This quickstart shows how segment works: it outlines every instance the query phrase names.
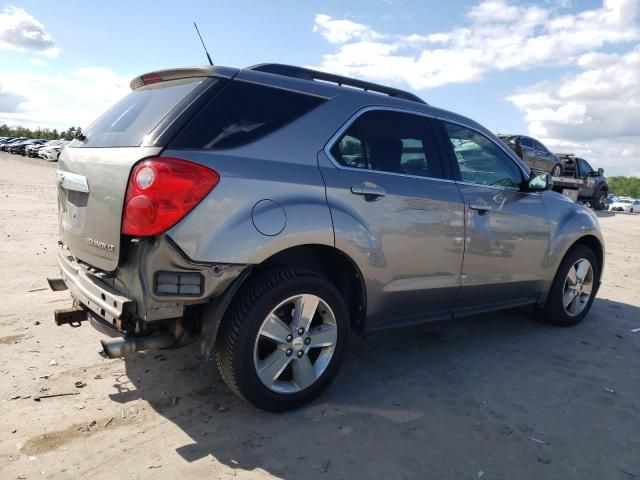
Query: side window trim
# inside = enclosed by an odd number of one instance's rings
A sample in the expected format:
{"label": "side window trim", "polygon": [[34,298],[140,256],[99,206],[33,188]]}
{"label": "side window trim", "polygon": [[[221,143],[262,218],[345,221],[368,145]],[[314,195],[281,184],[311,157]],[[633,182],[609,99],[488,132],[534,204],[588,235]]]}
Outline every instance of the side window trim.
{"label": "side window trim", "polygon": [[[367,106],[355,112],[330,138],[325,145],[323,150],[325,154],[336,168],[346,170],[391,175],[402,177],[416,178],[436,181],[451,182],[455,181],[445,156],[443,156],[439,142],[439,134],[436,129],[434,124],[435,116],[422,112],[401,108],[381,106]],[[332,155],[331,150],[340,140],[345,133],[361,116],[370,111],[386,111],[403,113],[426,118],[429,131],[433,136],[436,143],[434,149],[436,157],[433,159],[439,162],[443,173],[443,178],[431,177],[379,170],[350,167],[340,164]],[[366,154],[366,146],[363,142],[363,146]],[[357,129],[360,131],[360,124]]]}

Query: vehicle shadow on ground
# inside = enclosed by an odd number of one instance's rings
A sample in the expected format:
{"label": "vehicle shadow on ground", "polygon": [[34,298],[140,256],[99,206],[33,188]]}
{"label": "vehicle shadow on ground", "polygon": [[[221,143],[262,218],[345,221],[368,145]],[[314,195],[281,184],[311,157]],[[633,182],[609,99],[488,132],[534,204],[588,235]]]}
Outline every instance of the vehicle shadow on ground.
{"label": "vehicle shadow on ground", "polygon": [[594,211],[597,217],[602,218],[615,216],[616,214],[616,212],[614,212],[606,210],[601,210],[597,211],[598,210]]}
{"label": "vehicle shadow on ground", "polygon": [[[527,473],[518,478],[541,478],[562,473],[579,478],[627,478],[620,471],[640,475],[636,452],[640,444],[640,434],[634,428],[640,418],[637,396],[640,389],[638,348],[640,336],[629,331],[640,326],[640,308],[599,298],[587,319],[575,328],[554,328],[535,319],[530,309],[519,309],[382,333],[353,342],[340,374],[325,395],[308,407],[285,414],[264,413],[237,399],[222,382],[213,362],[197,359],[197,348],[142,354],[126,360],[126,371],[135,389],[111,395],[117,403],[143,398],[161,415],[181,428],[193,440],[190,444],[176,445],[176,450],[187,463],[207,457],[235,469],[264,471],[283,478],[417,478],[427,474],[441,478],[477,478],[487,472],[490,478],[516,478],[515,472]],[[606,422],[606,430],[596,418]]]}

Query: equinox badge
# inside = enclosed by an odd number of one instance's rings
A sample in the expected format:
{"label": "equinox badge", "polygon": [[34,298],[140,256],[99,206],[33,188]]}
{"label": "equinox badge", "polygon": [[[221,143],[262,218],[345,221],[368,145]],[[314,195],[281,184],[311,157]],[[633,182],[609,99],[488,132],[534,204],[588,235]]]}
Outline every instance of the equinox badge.
{"label": "equinox badge", "polygon": [[113,252],[115,250],[115,246],[112,244],[108,244],[105,242],[96,240],[92,238],[88,237],[84,238],[88,244],[95,247],[105,250],[109,252]]}

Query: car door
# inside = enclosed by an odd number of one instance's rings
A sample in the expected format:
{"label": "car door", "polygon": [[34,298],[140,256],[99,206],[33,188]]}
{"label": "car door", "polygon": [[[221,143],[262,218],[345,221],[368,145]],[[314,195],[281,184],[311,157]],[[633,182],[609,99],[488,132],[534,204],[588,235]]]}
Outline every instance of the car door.
{"label": "car door", "polygon": [[537,169],[541,171],[551,172],[556,163],[555,159],[545,146],[535,139],[531,139],[535,152]]}
{"label": "car door", "polygon": [[464,243],[464,209],[461,195],[452,179],[447,180],[429,117],[408,112],[376,107],[363,110],[337,133],[317,158],[326,184],[327,200],[331,210],[335,233],[335,246],[355,260],[362,272],[367,292],[367,322],[368,330],[449,317],[452,301],[459,287]]}
{"label": "car door", "polygon": [[543,271],[546,266],[551,228],[540,194],[520,191],[526,175],[524,171],[500,144],[478,130],[455,123],[442,121],[440,129],[448,141],[444,142],[453,165],[455,175],[465,206],[465,252],[461,275],[461,288],[453,307],[454,315],[534,302],[543,287]]}
{"label": "car door", "polygon": [[533,146],[532,140],[528,137],[520,137],[520,146],[522,154],[522,159],[529,167],[534,169],[538,169],[536,152]]}
{"label": "car door", "polygon": [[596,182],[592,175],[593,174],[593,170],[589,163],[581,158],[576,158],[576,163],[578,168],[579,178],[584,179],[584,185],[579,191],[579,196],[585,198],[592,197],[595,193],[595,188]]}

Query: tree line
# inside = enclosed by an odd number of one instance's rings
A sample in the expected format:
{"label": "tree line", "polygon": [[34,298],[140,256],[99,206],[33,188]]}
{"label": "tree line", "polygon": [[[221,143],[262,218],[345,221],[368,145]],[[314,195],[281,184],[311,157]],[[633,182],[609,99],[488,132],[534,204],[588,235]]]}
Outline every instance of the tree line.
{"label": "tree line", "polygon": [[11,127],[6,124],[2,124],[0,127],[0,137],[21,137],[42,139],[51,140],[63,139],[68,140],[72,140],[79,127],[70,127],[66,130],[62,131],[58,131],[58,129],[39,128],[35,129],[31,129],[21,126]]}
{"label": "tree line", "polygon": [[640,178],[634,177],[615,176],[613,177],[608,177],[609,191],[615,195],[620,196],[626,196],[638,199],[640,196]]}

